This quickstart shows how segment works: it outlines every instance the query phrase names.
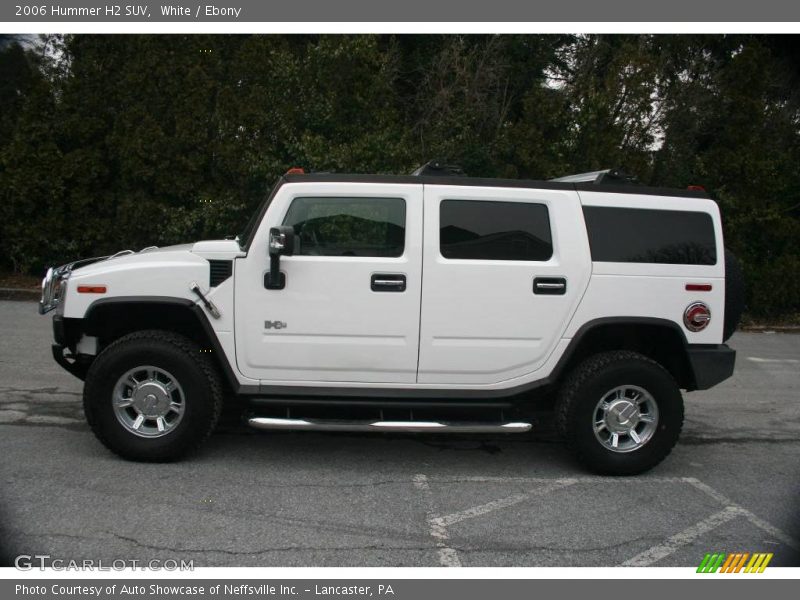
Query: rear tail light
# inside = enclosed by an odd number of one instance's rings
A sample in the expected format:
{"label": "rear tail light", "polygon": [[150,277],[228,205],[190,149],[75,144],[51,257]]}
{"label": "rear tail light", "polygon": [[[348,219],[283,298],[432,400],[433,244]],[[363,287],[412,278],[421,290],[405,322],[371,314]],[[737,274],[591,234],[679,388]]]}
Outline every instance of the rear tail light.
{"label": "rear tail light", "polygon": [[711,318],[711,313],[709,307],[705,304],[701,302],[694,302],[687,307],[684,314],[684,323],[687,329],[692,332],[699,332],[706,328],[710,322]]}

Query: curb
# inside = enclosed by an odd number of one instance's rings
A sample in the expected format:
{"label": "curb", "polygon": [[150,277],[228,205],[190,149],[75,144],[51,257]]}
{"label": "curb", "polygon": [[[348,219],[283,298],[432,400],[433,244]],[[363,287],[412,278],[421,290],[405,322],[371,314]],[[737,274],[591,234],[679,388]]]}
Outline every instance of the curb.
{"label": "curb", "polygon": [[751,333],[785,333],[800,334],[800,326],[792,325],[778,325],[774,326],[762,325],[756,325],[752,326],[747,326],[740,328],[740,331]]}
{"label": "curb", "polygon": [[2,287],[0,290],[0,300],[25,301],[38,301],[41,296],[41,292],[38,290],[23,289],[15,288],[8,288]]}

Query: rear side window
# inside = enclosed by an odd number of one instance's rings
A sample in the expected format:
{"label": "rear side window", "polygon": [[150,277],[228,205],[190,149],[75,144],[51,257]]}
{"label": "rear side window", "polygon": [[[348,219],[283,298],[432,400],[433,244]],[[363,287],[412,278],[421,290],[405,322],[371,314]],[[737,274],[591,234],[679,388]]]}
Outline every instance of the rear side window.
{"label": "rear side window", "polygon": [[700,212],[585,206],[583,209],[593,261],[701,265],[716,265],[717,256],[713,221],[711,215]]}
{"label": "rear side window", "polygon": [[440,250],[443,257],[450,259],[465,259],[543,261],[549,260],[553,253],[552,240],[547,206],[542,204],[515,202],[501,202],[462,200],[443,200],[440,205]]}
{"label": "rear side window", "polygon": [[399,257],[404,253],[406,209],[405,199],[400,198],[387,198],[299,197],[292,201],[283,223],[295,229],[295,254],[324,256]]}

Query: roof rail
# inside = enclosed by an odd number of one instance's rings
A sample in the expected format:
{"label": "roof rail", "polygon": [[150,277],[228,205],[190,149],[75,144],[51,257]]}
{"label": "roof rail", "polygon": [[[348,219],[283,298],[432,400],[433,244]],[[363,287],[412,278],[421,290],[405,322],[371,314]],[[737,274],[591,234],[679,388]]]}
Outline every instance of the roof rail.
{"label": "roof rail", "polygon": [[453,176],[464,177],[467,175],[460,166],[456,165],[447,164],[443,161],[436,160],[432,160],[419,167],[410,174],[414,176]]}
{"label": "roof rail", "polygon": [[620,168],[615,168],[570,175],[552,179],[549,181],[567,183],[584,183],[607,184],[637,184],[639,183],[636,177],[625,172]]}

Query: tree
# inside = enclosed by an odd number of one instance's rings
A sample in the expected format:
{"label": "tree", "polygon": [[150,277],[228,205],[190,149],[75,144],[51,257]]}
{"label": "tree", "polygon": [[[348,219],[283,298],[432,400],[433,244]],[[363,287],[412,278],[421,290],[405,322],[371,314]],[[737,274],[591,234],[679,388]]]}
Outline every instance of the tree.
{"label": "tree", "polygon": [[719,200],[725,226],[726,243],[741,259],[749,285],[748,307],[753,314],[786,314],[800,310],[800,129],[800,101],[791,81],[797,81],[797,62],[788,61],[775,50],[770,38],[755,36],[702,36],[687,47],[685,40],[671,49],[674,76],[666,106],[664,145],[656,157],[654,182],[663,185],[702,184]]}
{"label": "tree", "polygon": [[358,35],[168,35],[72,35],[43,37],[34,47],[0,39],[0,249],[1,267],[30,272],[74,258],[237,233],[278,176],[294,165],[321,171],[405,173],[433,158],[459,163],[470,175],[542,179],[583,171],[621,166],[649,184],[669,186],[704,185],[721,204],[727,244],[740,256],[750,283],[749,302],[753,315],[800,313],[800,55],[796,36],[713,35]]}

